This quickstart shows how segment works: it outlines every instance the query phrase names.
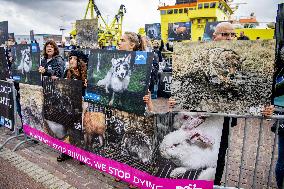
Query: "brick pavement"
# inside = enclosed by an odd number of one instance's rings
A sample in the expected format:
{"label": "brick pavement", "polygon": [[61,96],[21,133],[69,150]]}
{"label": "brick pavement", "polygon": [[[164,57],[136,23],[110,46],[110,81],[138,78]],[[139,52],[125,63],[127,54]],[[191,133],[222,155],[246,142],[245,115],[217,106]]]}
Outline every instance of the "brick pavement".
{"label": "brick pavement", "polygon": [[[241,182],[240,187],[247,189],[252,188],[253,184],[253,178],[256,159],[258,141],[259,139],[260,121],[257,119],[248,119],[247,124],[247,135],[245,143],[244,153],[244,157],[243,174],[241,178]],[[259,152],[258,164],[256,174],[256,183],[255,188],[257,189],[268,188],[267,186],[270,167],[272,154],[272,150],[274,142],[274,134],[270,130],[273,121],[266,121],[266,119],[263,123],[263,132],[261,136],[261,140]],[[239,175],[240,171],[242,148],[243,144],[244,130],[244,119],[238,119],[238,125],[231,130],[231,141],[229,153],[228,170],[228,182],[229,186],[238,186]],[[269,188],[277,188],[275,178],[274,170],[277,157],[277,147],[276,152],[274,159],[272,161],[273,164],[272,169],[272,181]],[[223,184],[225,181],[224,174],[223,176]]]}
{"label": "brick pavement", "polygon": [[[31,143],[25,144],[19,148],[15,153],[11,151],[16,144],[20,142],[19,140],[13,138],[0,152],[0,158],[4,159],[16,167],[20,171],[27,175],[35,181],[50,189],[56,188],[65,189],[63,188],[74,189],[76,188],[81,189],[109,189],[113,188],[124,189],[128,188],[128,184],[121,182],[115,182],[113,177],[109,175],[104,174],[89,167],[84,165],[79,165],[79,162],[74,160],[69,160],[60,163],[56,161],[56,158],[60,153],[51,148],[46,145],[40,143],[38,144]],[[11,132],[5,128],[0,127],[0,144],[2,144],[7,138],[11,136]]]}

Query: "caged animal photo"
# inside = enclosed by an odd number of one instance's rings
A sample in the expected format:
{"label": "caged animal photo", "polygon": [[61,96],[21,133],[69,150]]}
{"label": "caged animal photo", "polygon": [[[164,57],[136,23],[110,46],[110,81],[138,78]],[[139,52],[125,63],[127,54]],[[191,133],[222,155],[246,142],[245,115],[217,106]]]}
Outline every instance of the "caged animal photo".
{"label": "caged animal photo", "polygon": [[159,145],[158,151],[156,153],[158,170],[155,174],[160,177],[167,178],[180,178],[194,180],[214,180],[217,164],[218,156],[223,126],[223,117],[213,116],[202,114],[193,115],[189,113],[183,113],[179,112],[177,113],[173,113],[161,115],[158,116],[157,125],[157,138]]}
{"label": "caged animal photo", "polygon": [[125,163],[140,170],[151,172],[154,162],[154,152],[156,144],[154,134],[154,118],[150,117],[146,118],[122,111],[102,107],[89,103],[89,107],[84,114],[83,123],[84,133],[85,149],[89,151],[105,157],[113,159],[120,162]]}
{"label": "caged animal photo", "polygon": [[82,82],[79,80],[71,80],[61,79],[53,80],[45,76],[43,79],[44,105],[44,128],[47,133],[56,138],[60,139],[64,139],[68,138],[68,142],[78,146],[79,147],[83,145],[83,139],[82,116]]}
{"label": "caged animal photo", "polygon": [[271,101],[273,75],[274,71],[275,47],[273,39],[263,41],[231,41],[199,43],[176,43],[173,59],[173,77],[171,89],[172,95],[177,101],[177,110],[192,110],[199,111],[216,112],[232,114],[250,114],[259,115],[261,109]]}
{"label": "caged animal photo", "polygon": [[14,62],[12,65],[12,71],[13,79],[18,82],[23,83],[34,85],[41,85],[41,76],[39,72],[38,71],[38,67],[40,63],[40,52],[36,52],[36,53],[32,52],[31,47],[31,45],[21,44],[17,45],[12,46],[12,56],[14,60]]}
{"label": "caged animal photo", "polygon": [[145,105],[142,99],[148,88],[150,76],[151,62],[152,53],[141,52],[139,55],[138,52],[117,51],[97,50],[92,50],[89,57],[88,74],[88,83],[87,92],[85,98],[86,100],[122,110],[139,114],[143,114],[145,109]]}

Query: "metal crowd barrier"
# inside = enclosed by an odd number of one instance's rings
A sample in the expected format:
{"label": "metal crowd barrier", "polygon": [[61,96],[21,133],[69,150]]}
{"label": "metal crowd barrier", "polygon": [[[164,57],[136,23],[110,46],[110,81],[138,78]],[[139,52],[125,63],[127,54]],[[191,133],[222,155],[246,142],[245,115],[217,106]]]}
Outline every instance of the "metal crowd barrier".
{"label": "metal crowd barrier", "polygon": [[[22,140],[17,144],[16,144],[12,151],[16,151],[18,147],[19,147],[25,143],[26,143],[30,141],[35,141],[35,140],[28,137],[25,133],[21,133],[20,131],[22,130],[22,126],[21,122],[20,117],[18,114],[17,110],[16,93],[17,93],[15,88],[13,84],[13,89],[12,88],[13,93],[14,109],[14,131],[11,133],[15,136],[12,136],[7,139],[1,144],[0,145],[0,150],[13,139]],[[10,83],[12,82],[13,83],[13,81],[4,81]]]}
{"label": "metal crowd barrier", "polygon": [[[250,188],[254,189],[267,188],[277,188],[276,181],[272,182],[274,178],[275,166],[277,160],[275,156],[276,156],[277,143],[278,139],[279,121],[284,119],[284,115],[273,116],[268,119],[261,116],[252,116],[250,115],[246,116],[242,116],[219,114],[213,114],[216,115],[230,117],[228,143],[228,147],[226,155],[226,161],[223,179],[222,178],[223,185],[222,183],[223,188],[229,188],[233,187],[238,188]],[[241,153],[241,157],[238,168],[239,168],[239,172],[238,179],[235,186],[230,185],[229,181],[231,174],[229,174],[230,171],[229,164],[231,160],[231,153],[234,149],[232,143],[235,142],[232,136],[232,130],[236,128],[231,126],[232,118],[244,119],[244,124],[239,128],[243,131]],[[273,140],[272,152],[269,159],[267,158],[263,160],[269,162],[269,169],[265,169],[265,172],[269,171],[267,179],[262,181],[258,179],[258,171],[260,167],[261,148],[263,148],[263,133],[275,137],[271,139]],[[250,145],[248,137],[255,137],[249,135],[248,131],[249,127],[258,127],[259,130],[257,135],[257,139],[256,154],[248,151],[245,148]],[[253,176],[251,177],[247,177],[247,179],[253,179],[248,182],[252,182],[252,184],[244,183],[240,181],[247,176],[244,175],[244,170],[246,169],[245,160],[245,155],[248,157],[254,157]],[[266,120],[270,122],[267,127],[269,127],[269,133],[264,133],[264,121]],[[271,127],[274,122],[278,122],[277,123],[276,131],[274,135],[270,130]],[[259,121],[259,125],[249,125],[248,121],[253,119],[255,122]],[[284,180],[283,182],[282,189],[284,189]],[[241,186],[245,184],[245,187]],[[220,188],[219,186],[214,188]]]}

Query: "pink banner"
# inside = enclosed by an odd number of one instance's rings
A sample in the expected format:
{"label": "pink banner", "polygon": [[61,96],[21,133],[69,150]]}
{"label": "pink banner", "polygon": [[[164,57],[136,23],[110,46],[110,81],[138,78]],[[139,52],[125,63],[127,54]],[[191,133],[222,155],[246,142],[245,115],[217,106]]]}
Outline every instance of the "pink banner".
{"label": "pink banner", "polygon": [[156,177],[144,172],[138,170],[125,164],[106,158],[90,153],[69,144],[67,144],[44,133],[31,127],[27,125],[24,125],[24,132],[29,136],[36,139],[61,152],[67,154],[77,160],[85,163],[93,168],[98,170],[109,174],[131,184],[143,189],[158,189],[162,188],[171,189],[213,189],[213,181],[194,180],[178,179],[169,179]]}

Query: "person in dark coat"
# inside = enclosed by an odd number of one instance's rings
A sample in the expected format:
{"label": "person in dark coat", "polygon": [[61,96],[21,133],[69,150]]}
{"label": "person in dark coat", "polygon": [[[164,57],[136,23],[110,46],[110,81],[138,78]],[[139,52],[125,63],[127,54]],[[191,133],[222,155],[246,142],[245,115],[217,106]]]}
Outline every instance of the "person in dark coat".
{"label": "person in dark coat", "polygon": [[240,37],[236,38],[239,40],[250,40],[249,37],[248,37],[244,35],[244,31],[241,31],[240,33]]}
{"label": "person in dark coat", "polygon": [[63,58],[59,55],[59,51],[58,47],[54,41],[52,40],[50,40],[45,43],[43,51],[44,52],[43,55],[44,57],[42,61],[41,62],[41,66],[39,67],[39,71],[42,75],[43,76],[47,76],[53,78],[51,79],[61,78],[63,77],[64,67],[65,63]]}

